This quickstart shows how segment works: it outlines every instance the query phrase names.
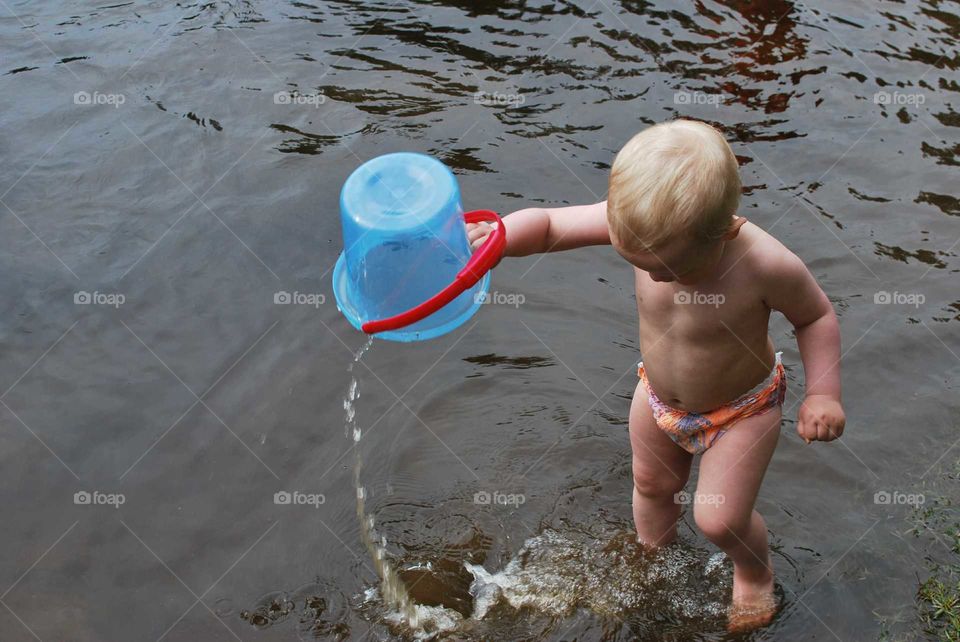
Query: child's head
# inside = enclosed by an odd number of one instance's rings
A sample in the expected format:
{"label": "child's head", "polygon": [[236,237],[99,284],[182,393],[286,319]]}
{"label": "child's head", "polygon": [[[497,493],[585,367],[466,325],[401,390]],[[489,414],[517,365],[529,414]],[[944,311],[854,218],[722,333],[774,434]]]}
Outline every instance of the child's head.
{"label": "child's head", "polygon": [[735,235],[734,217],[739,203],[741,188],[737,161],[731,149],[719,132],[705,123],[687,120],[677,120],[654,125],[634,136],[617,155],[611,171],[607,208],[608,221],[613,245],[628,261],[649,272],[656,281],[689,280],[685,276],[702,277],[706,267],[716,265],[723,247],[722,241]]}

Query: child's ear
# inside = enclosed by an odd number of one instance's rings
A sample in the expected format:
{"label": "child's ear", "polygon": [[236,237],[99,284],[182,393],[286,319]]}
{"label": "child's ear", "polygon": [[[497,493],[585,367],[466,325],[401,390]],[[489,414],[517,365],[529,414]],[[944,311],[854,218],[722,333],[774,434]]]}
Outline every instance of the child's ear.
{"label": "child's ear", "polygon": [[742,226],[746,221],[745,217],[737,216],[733,216],[734,219],[730,229],[723,237],[723,240],[727,241],[732,240],[738,236],[739,231]]}

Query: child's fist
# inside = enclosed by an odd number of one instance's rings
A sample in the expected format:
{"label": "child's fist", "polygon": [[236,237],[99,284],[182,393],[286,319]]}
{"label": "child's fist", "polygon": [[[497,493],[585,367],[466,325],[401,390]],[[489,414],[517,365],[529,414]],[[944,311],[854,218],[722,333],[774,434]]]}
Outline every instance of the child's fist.
{"label": "child's fist", "polygon": [[477,250],[486,240],[496,223],[481,222],[479,223],[466,223],[468,241],[473,251]]}
{"label": "child's fist", "polygon": [[845,414],[839,401],[827,395],[808,395],[803,401],[798,414],[797,433],[808,443],[815,441],[831,441],[841,436],[845,425]]}

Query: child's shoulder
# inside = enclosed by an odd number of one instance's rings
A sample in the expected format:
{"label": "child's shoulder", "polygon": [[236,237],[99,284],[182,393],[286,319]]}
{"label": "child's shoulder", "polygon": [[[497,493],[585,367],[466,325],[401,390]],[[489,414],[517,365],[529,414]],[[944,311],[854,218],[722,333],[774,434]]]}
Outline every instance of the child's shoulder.
{"label": "child's shoulder", "polygon": [[748,221],[742,225],[736,240],[739,246],[737,254],[745,267],[758,276],[776,279],[793,273],[797,271],[806,269],[801,259],[774,236],[754,223]]}

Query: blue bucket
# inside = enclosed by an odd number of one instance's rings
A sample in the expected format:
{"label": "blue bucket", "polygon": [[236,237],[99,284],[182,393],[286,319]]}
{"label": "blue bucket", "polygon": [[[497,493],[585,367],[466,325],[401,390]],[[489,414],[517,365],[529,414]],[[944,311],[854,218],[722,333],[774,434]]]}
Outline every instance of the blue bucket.
{"label": "blue bucket", "polygon": [[[350,175],[341,190],[340,209],[344,248],[333,271],[333,289],[338,308],[355,328],[362,329],[365,323],[399,315],[431,299],[460,276],[471,257],[457,180],[445,165],[432,157],[416,153],[394,153],[377,157],[363,164]],[[375,333],[378,338],[407,342],[438,337],[458,327],[475,313],[485,298],[489,288],[490,274],[486,271],[475,284],[429,315],[407,326]]]}

